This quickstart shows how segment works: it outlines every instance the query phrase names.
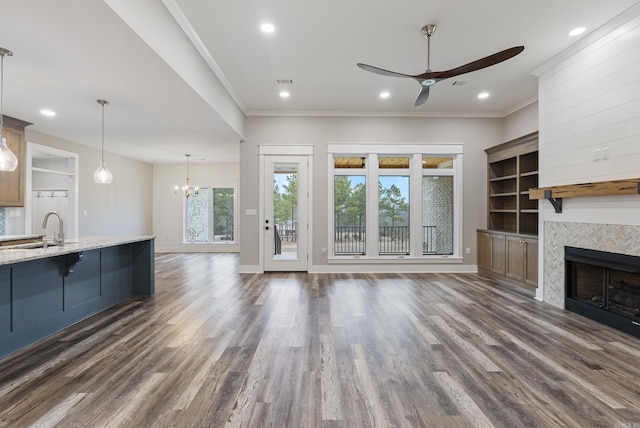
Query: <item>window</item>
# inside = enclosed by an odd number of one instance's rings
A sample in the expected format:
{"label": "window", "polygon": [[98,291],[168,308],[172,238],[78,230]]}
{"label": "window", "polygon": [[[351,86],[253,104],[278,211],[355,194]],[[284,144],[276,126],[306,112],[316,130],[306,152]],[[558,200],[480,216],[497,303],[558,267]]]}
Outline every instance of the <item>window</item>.
{"label": "window", "polygon": [[228,243],[235,242],[235,189],[231,187],[214,187],[212,188],[200,188],[199,194],[185,199],[185,220],[184,243]]}
{"label": "window", "polygon": [[409,254],[410,235],[409,232],[409,176],[379,176],[378,208],[379,242],[379,254]]}
{"label": "window", "polygon": [[209,209],[208,196],[209,194],[208,189],[201,189],[198,195],[187,198],[185,202],[186,216],[186,227],[185,240],[186,242],[195,243],[208,242],[209,238],[209,224],[208,217]]}
{"label": "window", "polygon": [[454,158],[450,156],[422,156],[422,200],[423,254],[444,255],[454,255],[454,177],[452,173],[454,162]]}
{"label": "window", "polygon": [[[298,174],[297,165],[283,164],[275,167],[273,189],[273,204],[274,226],[277,237],[278,246],[275,250],[276,254],[289,253],[297,254],[297,246],[293,244],[297,243],[298,209]],[[285,242],[284,248],[281,244]]]}
{"label": "window", "polygon": [[[462,258],[460,251],[462,182],[462,145],[349,145],[329,144],[329,163],[331,171],[330,206],[330,260],[365,259],[437,259],[452,257]],[[377,183],[373,187],[366,184]]]}
{"label": "window", "polygon": [[333,161],[335,173],[333,187],[333,216],[335,227],[333,241],[334,254],[351,255],[364,255],[366,250],[366,157],[354,156],[336,156]]}
{"label": "window", "polygon": [[422,181],[422,205],[423,221],[422,225],[423,231],[422,235],[423,249],[423,254],[453,254],[453,234],[454,230],[453,217],[453,176],[423,176]]}
{"label": "window", "polygon": [[213,242],[223,242],[234,241],[234,188],[212,188],[213,200]]}
{"label": "window", "polygon": [[334,177],[334,221],[335,225],[334,238],[334,254],[365,254],[366,244],[366,210],[365,206],[366,196],[366,186],[365,177],[361,175],[340,175]]}

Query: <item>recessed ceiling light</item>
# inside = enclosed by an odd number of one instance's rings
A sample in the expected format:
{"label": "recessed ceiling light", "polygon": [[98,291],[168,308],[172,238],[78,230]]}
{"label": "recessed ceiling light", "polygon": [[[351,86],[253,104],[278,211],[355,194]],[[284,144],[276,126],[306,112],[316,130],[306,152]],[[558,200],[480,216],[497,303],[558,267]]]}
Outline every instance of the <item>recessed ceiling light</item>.
{"label": "recessed ceiling light", "polygon": [[52,117],[56,115],[57,114],[53,111],[48,109],[42,109],[40,112],[42,115]]}
{"label": "recessed ceiling light", "polygon": [[587,29],[584,27],[578,27],[569,32],[569,36],[576,36],[582,34]]}
{"label": "recessed ceiling light", "polygon": [[275,28],[273,24],[267,23],[265,23],[261,25],[260,28],[264,33],[273,33],[275,30]]}
{"label": "recessed ceiling light", "polygon": [[290,95],[291,94],[287,91],[281,91],[279,94],[281,98],[288,98]]}
{"label": "recessed ceiling light", "polygon": [[379,94],[379,96],[380,98],[385,99],[390,97],[390,93],[388,91],[384,91]]}
{"label": "recessed ceiling light", "polygon": [[488,98],[490,94],[487,92],[482,92],[478,94],[478,98],[480,99],[484,99]]}

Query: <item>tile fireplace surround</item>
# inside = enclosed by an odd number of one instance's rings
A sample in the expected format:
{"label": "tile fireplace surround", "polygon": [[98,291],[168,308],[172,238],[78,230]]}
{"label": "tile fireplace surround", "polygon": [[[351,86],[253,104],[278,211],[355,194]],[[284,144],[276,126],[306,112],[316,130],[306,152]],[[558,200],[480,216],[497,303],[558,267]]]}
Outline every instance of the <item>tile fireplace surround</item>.
{"label": "tile fireplace surround", "polygon": [[565,246],[569,246],[631,255],[640,256],[640,226],[577,223],[545,222],[544,227],[544,281],[543,300],[548,303],[560,308],[565,308],[565,261],[564,256]]}

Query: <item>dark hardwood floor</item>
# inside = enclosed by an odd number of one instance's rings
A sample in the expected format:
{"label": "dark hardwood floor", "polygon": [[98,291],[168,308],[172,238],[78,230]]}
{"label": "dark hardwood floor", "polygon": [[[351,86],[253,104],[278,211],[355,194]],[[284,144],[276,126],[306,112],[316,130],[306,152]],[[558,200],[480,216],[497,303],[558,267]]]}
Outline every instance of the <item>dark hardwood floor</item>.
{"label": "dark hardwood floor", "polygon": [[529,427],[640,427],[640,340],[597,323],[533,300],[529,292],[498,284],[474,274],[382,274],[340,275],[291,273],[237,274],[237,256],[228,254],[163,254],[156,257],[156,297],[145,300],[130,300],[0,361],[0,426],[121,427]]}

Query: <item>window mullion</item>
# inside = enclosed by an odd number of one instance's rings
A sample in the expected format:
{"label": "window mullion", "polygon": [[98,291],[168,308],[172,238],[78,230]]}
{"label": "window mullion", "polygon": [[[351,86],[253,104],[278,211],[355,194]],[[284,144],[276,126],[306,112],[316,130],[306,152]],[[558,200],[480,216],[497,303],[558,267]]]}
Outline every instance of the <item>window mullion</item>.
{"label": "window mullion", "polygon": [[208,241],[210,243],[214,242],[214,235],[215,233],[213,216],[214,218],[214,211],[213,207],[214,201],[215,189],[216,188],[212,187],[206,191],[209,195],[208,206],[208,224],[209,228]]}
{"label": "window mullion", "polygon": [[366,255],[370,257],[379,255],[378,247],[379,245],[379,223],[378,218],[379,212],[378,203],[379,199],[378,190],[378,155],[374,153],[368,155],[367,182],[367,199],[366,204],[367,228]]}
{"label": "window mullion", "polygon": [[422,248],[422,220],[423,216],[422,211],[422,154],[413,154],[410,166],[410,181],[409,185],[410,195],[410,211],[409,218],[410,236],[414,238],[411,239],[410,256],[415,257],[421,257],[423,253]]}

